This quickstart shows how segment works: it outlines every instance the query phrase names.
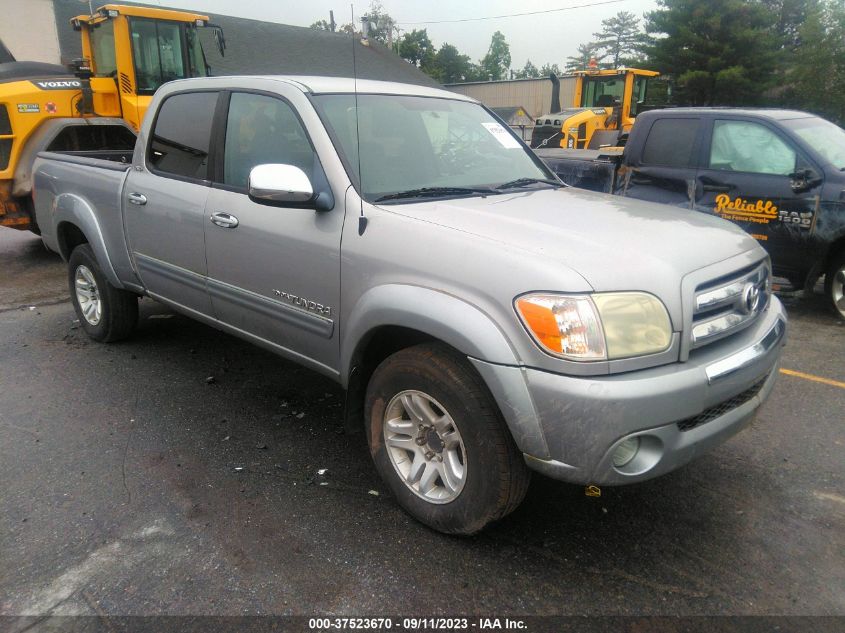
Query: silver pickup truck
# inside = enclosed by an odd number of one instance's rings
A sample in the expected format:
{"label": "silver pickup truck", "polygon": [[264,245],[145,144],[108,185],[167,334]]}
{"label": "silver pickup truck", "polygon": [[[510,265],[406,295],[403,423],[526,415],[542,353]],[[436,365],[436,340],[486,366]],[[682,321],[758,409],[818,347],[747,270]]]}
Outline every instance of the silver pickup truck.
{"label": "silver pickup truck", "polygon": [[470,99],[438,89],[371,81],[313,77],[229,77],[174,81],[158,90],[138,138],[131,165],[45,153],[35,162],[35,203],[45,244],[68,260],[70,296],[83,328],[93,339],[108,342],[128,336],[137,322],[137,296],[148,296],[198,320],[252,342],[333,378],[347,390],[347,417],[363,421],[375,466],[399,503],[417,519],[443,532],[470,534],[517,508],[526,491],[531,469],[570,483],[612,485],[639,482],[678,468],[747,425],[772,389],[786,332],[784,307],[770,292],[770,264],[765,252],[742,230],[719,218],[566,187],[488,110]]}

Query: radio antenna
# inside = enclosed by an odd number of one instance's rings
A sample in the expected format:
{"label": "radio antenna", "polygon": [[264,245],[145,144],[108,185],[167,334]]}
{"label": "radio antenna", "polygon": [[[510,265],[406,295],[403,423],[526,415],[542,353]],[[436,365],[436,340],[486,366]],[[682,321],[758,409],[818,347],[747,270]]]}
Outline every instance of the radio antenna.
{"label": "radio antenna", "polygon": [[[358,226],[358,232],[360,237],[365,232],[367,225],[367,219],[364,214],[363,205],[363,178],[361,168],[361,156],[359,118],[357,80],[357,66],[355,32],[355,22],[354,5],[350,4],[352,19],[352,49],[353,71],[353,82],[355,109],[356,138],[358,175],[360,191],[359,193],[360,207],[360,212]],[[363,21],[362,23],[362,37],[367,37],[363,30]]]}

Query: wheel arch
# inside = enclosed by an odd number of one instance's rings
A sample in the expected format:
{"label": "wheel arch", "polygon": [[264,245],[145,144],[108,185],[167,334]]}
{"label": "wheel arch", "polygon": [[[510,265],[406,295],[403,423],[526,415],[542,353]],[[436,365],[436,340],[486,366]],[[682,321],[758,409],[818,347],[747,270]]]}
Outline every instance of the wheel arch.
{"label": "wheel arch", "polygon": [[81,243],[88,243],[94,252],[96,259],[108,281],[116,288],[124,288],[111,264],[103,235],[93,210],[82,198],[72,194],[61,194],[54,199],[54,224],[56,228],[56,240],[59,253],[66,262],[69,258],[72,250]]}
{"label": "wheel arch", "polygon": [[439,341],[452,347],[464,355],[490,362],[513,365],[519,362],[517,354],[504,334],[491,318],[476,307],[457,297],[435,290],[411,285],[389,284],[373,288],[362,296],[345,320],[346,328],[341,347],[341,382],[345,388],[357,362],[371,353],[370,346],[398,351],[395,347],[406,334],[414,345],[425,340]]}

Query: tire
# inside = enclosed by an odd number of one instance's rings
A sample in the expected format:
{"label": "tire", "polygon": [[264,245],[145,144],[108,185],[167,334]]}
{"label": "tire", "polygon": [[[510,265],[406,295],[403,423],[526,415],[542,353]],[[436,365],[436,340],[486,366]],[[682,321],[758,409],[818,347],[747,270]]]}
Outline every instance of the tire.
{"label": "tire", "polygon": [[69,289],[74,308],[81,326],[89,337],[99,342],[114,342],[125,338],[131,334],[138,320],[138,303],[136,295],[114,287],[105,278],[89,244],[85,243],[76,247],[71,254],[69,260]]}
{"label": "tire", "polygon": [[487,387],[465,358],[449,347],[436,343],[425,343],[399,351],[386,359],[377,367],[368,384],[365,407],[365,424],[371,454],[378,472],[403,508],[420,522],[440,532],[465,535],[473,534],[516,509],[525,496],[530,480],[530,474]]}
{"label": "tire", "polygon": [[825,276],[825,293],[834,309],[841,319],[845,319],[845,251],[839,251],[833,258],[830,266]]}

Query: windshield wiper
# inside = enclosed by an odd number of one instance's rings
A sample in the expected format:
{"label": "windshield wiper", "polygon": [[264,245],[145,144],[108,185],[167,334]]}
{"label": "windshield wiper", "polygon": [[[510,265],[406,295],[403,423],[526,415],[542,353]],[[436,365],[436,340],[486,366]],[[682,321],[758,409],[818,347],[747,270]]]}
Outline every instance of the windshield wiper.
{"label": "windshield wiper", "polygon": [[523,187],[531,184],[540,183],[552,185],[556,187],[566,186],[561,182],[549,179],[525,177],[503,183],[494,187],[498,190],[512,188]]}
{"label": "windshield wiper", "polygon": [[425,187],[423,188],[413,189],[384,195],[376,199],[375,202],[412,198],[425,197],[432,197],[458,195],[464,195],[477,193],[488,194],[497,194],[501,192],[489,187]]}

